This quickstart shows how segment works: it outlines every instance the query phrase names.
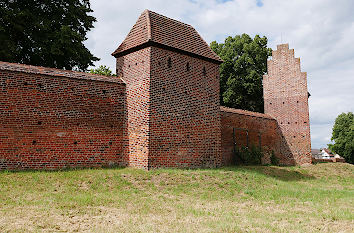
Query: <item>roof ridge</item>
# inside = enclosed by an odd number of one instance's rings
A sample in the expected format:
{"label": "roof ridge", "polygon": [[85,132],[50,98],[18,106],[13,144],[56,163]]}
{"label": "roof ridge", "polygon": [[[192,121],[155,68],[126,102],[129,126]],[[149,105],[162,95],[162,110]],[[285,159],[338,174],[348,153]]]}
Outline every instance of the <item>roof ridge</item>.
{"label": "roof ridge", "polygon": [[152,13],[162,17],[166,19],[171,20],[175,22],[180,24],[185,25],[194,29],[190,24],[184,23],[175,19],[171,18],[161,14],[155,12],[147,9],[144,11],[149,11],[147,12]]}
{"label": "roof ridge", "polygon": [[146,13],[147,23],[147,37],[148,41],[153,40],[152,36],[151,27],[150,11],[148,10],[143,11]]}

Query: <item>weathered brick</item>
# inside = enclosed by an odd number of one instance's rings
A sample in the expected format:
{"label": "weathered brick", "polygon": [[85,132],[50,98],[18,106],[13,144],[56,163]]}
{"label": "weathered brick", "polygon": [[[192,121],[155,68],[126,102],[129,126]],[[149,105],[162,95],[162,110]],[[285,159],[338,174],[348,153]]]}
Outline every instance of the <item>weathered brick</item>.
{"label": "weathered brick", "polygon": [[59,169],[69,167],[90,167],[119,165],[124,166],[128,164],[123,142],[126,135],[126,116],[125,85],[120,79],[69,71],[9,63],[0,61],[0,169]]}
{"label": "weathered brick", "polygon": [[307,87],[307,76],[306,72],[301,72],[300,65],[300,59],[294,57],[294,50],[289,48],[289,44],[282,44],[277,46],[277,50],[273,51],[272,56],[272,60],[268,61],[268,74],[264,76],[263,80],[264,100],[264,105],[265,113],[273,117],[277,120],[280,130],[281,136],[284,140],[282,154],[289,159],[288,164],[298,164],[311,163],[311,148],[310,127],[309,116],[308,99],[309,95]]}
{"label": "weathered brick", "polygon": [[67,167],[130,166],[145,169],[163,167],[215,167],[231,164],[235,147],[255,145],[262,147],[264,151],[273,151],[282,164],[300,164],[311,162],[310,151],[310,138],[307,95],[306,73],[300,72],[300,61],[294,57],[294,51],[288,49],[288,45],[281,45],[273,53],[273,60],[268,62],[268,75],[263,76],[265,114],[227,108],[219,106],[219,65],[222,61],[191,26],[149,11],[144,11],[124,41],[113,54],[116,58],[118,77],[108,77],[79,72],[0,62],[0,169],[59,169]]}

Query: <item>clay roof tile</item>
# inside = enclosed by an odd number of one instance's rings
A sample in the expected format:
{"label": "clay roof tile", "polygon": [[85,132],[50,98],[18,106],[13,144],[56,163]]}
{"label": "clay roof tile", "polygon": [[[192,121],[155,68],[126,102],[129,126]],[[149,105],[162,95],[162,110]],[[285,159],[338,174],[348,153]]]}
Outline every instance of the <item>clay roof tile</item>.
{"label": "clay roof tile", "polygon": [[221,64],[222,59],[215,53],[192,26],[148,10],[145,10],[140,16],[135,24],[128,34],[124,41],[122,43],[112,54],[114,56],[118,56],[130,49],[132,49],[150,42],[167,47],[176,49],[202,57],[213,60]]}

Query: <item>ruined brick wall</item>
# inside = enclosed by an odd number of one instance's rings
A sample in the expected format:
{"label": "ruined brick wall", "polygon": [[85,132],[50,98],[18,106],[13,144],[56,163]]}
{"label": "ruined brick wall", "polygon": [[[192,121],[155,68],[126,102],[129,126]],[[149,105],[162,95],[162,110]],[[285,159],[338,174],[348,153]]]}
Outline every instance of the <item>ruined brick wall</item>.
{"label": "ruined brick wall", "polygon": [[151,47],[147,48],[130,53],[124,56],[118,57],[116,61],[117,69],[116,71],[118,76],[122,77],[126,84],[127,110],[128,121],[127,126],[128,136],[129,140],[127,141],[129,157],[129,165],[133,167],[148,169],[149,145],[149,127],[150,105],[150,59]]}
{"label": "ruined brick wall", "polygon": [[124,150],[126,113],[125,108],[125,85],[118,78],[112,79],[83,73],[0,62],[0,170],[7,169],[57,169],[69,167],[90,167],[120,165],[124,166],[128,164],[126,154]]}
{"label": "ruined brick wall", "polygon": [[219,69],[217,64],[197,58],[167,50],[160,48],[152,47],[151,55],[150,108],[150,149],[149,167],[217,167],[221,165],[221,142],[219,92]]}
{"label": "ruined brick wall", "polygon": [[244,110],[221,107],[221,118],[222,136],[221,134],[222,142],[222,164],[225,166],[237,163],[235,159],[234,152],[236,148],[249,147],[253,146],[260,147],[264,153],[263,163],[270,163],[270,155],[273,150],[275,155],[278,158],[280,163],[284,164],[284,159],[281,153],[281,138],[276,120],[268,115],[259,113],[246,111]]}
{"label": "ruined brick wall", "polygon": [[294,57],[294,49],[289,50],[288,44],[277,45],[277,50],[273,51],[272,56],[272,60],[268,61],[268,74],[264,76],[263,80],[264,100],[264,105],[265,113],[275,118],[277,121],[284,139],[284,147],[290,149],[284,149],[282,153],[288,158],[287,164],[298,164],[311,163],[311,152],[310,129],[308,103],[307,76],[306,72],[301,72],[300,65],[300,59]]}

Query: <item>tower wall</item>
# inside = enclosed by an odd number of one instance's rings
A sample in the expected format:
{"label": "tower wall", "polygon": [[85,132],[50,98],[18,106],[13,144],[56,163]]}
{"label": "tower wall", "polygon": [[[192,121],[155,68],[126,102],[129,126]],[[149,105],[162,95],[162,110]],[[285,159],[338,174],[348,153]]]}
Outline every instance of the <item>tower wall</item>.
{"label": "tower wall", "polygon": [[149,167],[218,167],[221,163],[221,140],[220,117],[219,92],[219,68],[217,64],[197,58],[160,48],[152,47],[151,54],[151,71],[150,92],[151,96],[150,105],[150,146]]}
{"label": "tower wall", "polygon": [[145,48],[117,58],[116,62],[117,68],[116,72],[119,77],[121,77],[126,84],[126,94],[127,116],[128,121],[127,126],[128,140],[125,142],[128,148],[129,165],[133,167],[148,169],[149,145],[149,137],[150,133],[149,131],[150,109],[150,84],[151,80],[150,73],[151,51],[151,47]]}
{"label": "tower wall", "polygon": [[263,80],[264,100],[264,105],[265,113],[275,118],[277,121],[281,132],[283,148],[281,152],[287,159],[287,164],[298,164],[311,163],[311,150],[310,131],[309,114],[308,101],[307,74],[300,69],[300,59],[294,57],[294,49],[289,50],[288,44],[277,45],[277,50],[273,51],[272,56],[272,60],[268,60],[268,74],[264,76]]}

